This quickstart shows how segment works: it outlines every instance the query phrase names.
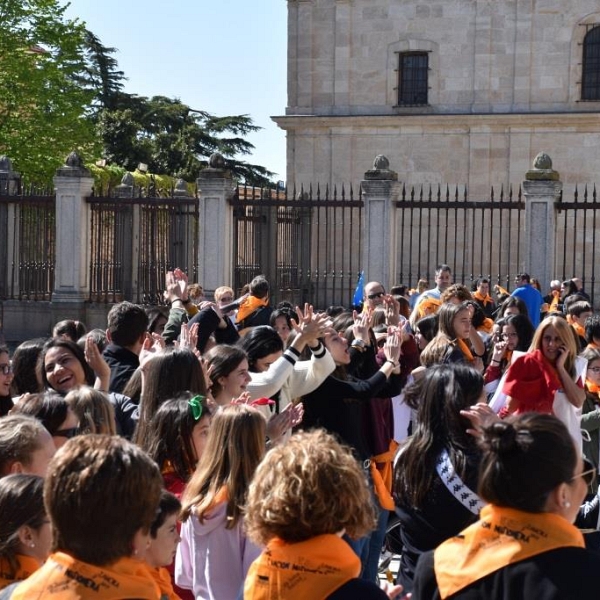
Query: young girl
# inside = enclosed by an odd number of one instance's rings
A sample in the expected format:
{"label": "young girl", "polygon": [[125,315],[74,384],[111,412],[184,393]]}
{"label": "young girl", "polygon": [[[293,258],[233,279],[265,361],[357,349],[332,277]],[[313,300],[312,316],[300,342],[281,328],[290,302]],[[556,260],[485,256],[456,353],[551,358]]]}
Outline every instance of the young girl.
{"label": "young girl", "polygon": [[182,505],[176,496],[167,491],[162,490],[157,515],[150,529],[150,542],[144,558],[151,568],[150,571],[161,592],[160,600],[180,600],[180,597],[174,589],[168,567],[172,565],[180,539],[177,518]]}
{"label": "young girl", "polygon": [[166,489],[180,498],[186,485],[196,468],[198,461],[205,449],[211,422],[211,412],[203,396],[187,393],[163,403],[152,418],[146,430],[146,434],[140,445],[157,464],[161,470]]}
{"label": "young girl", "polygon": [[480,357],[472,352],[469,342],[471,330],[471,308],[467,303],[453,304],[449,302],[442,304],[438,313],[439,319],[439,331],[421,354],[421,363],[427,367],[436,364],[446,364],[460,362],[467,363],[483,372],[483,364]]}
{"label": "young girl", "polygon": [[222,600],[236,600],[240,595],[245,577],[251,563],[260,553],[260,549],[247,539],[243,527],[243,509],[250,480],[265,451],[265,419],[257,410],[246,405],[230,405],[221,409],[214,417],[206,447],[197,468],[182,497],[182,519],[181,542],[177,552],[175,568],[175,580],[180,587],[192,590],[197,599]]}
{"label": "young girl", "polygon": [[52,537],[50,522],[46,514],[43,501],[43,477],[26,474],[13,474],[0,479],[0,545],[0,590],[17,581],[25,579],[39,568],[44,562],[49,554]]}

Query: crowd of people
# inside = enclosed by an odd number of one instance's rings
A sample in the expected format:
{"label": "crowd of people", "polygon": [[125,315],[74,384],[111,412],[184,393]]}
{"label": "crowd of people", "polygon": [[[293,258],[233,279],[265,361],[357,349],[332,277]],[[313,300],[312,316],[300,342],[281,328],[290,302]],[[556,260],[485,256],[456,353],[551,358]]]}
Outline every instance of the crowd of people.
{"label": "crowd of people", "polygon": [[[72,320],[58,322],[49,337],[23,341],[12,354],[0,345],[0,600],[39,599],[270,600],[411,598],[415,600],[455,598],[591,598],[595,592],[600,504],[597,480],[600,456],[600,321],[579,281],[553,281],[546,297],[527,273],[517,275],[512,293],[482,277],[470,288],[453,282],[450,266],[438,265],[433,289],[422,279],[415,291],[399,285],[387,292],[379,281],[366,283],[360,308],[271,305],[269,283],[263,276],[254,277],[240,296],[228,285],[216,289],[213,302],[179,268],[167,273],[163,306],[146,308],[124,301],[109,309],[106,331]],[[379,567],[390,516],[399,519],[402,549],[396,581],[380,584]]]}

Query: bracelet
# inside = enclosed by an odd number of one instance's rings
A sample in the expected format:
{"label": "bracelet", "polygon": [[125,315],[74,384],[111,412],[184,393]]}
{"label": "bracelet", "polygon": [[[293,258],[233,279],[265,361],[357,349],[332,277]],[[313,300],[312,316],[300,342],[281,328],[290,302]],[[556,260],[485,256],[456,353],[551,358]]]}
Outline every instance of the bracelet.
{"label": "bracelet", "polygon": [[499,360],[491,359],[491,361],[489,362],[494,363],[501,364],[501,361]]}
{"label": "bracelet", "polygon": [[396,367],[399,365],[390,359],[386,359],[386,361],[384,362],[392,364],[394,368],[398,368]]}

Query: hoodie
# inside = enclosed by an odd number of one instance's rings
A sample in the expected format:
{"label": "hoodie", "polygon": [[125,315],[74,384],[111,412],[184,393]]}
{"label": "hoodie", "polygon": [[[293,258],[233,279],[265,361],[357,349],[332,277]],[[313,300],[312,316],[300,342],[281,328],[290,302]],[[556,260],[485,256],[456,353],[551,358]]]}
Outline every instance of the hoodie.
{"label": "hoodie", "polygon": [[202,524],[194,513],[181,525],[181,541],[178,547],[175,562],[175,581],[179,587],[192,590],[197,600],[235,600],[241,596],[244,581],[250,565],[261,553],[262,549],[252,543],[246,536],[243,529],[243,522],[241,518],[233,529],[226,529],[226,502],[220,502],[204,519]]}

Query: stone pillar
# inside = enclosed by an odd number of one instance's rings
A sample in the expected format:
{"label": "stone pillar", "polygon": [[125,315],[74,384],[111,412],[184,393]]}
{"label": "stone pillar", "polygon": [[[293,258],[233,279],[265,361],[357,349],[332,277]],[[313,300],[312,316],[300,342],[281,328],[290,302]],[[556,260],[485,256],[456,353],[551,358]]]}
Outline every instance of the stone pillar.
{"label": "stone pillar", "polygon": [[82,304],[89,297],[89,263],[91,230],[89,205],[84,200],[92,193],[93,179],[89,171],[84,167],[81,158],[73,151],[67,158],[64,166],[58,169],[54,178],[56,193],[56,248],[55,281],[52,302],[58,304]]}
{"label": "stone pillar", "polygon": [[209,166],[201,172],[197,182],[200,195],[199,209],[198,270],[198,283],[203,286],[205,293],[209,298],[217,287],[224,285],[233,286],[232,252],[233,244],[233,210],[229,203],[234,191],[234,186],[231,174],[225,167],[225,162],[221,154],[215,153],[210,157]]}
{"label": "stone pillar", "polygon": [[559,179],[559,173],[553,170],[551,158],[541,151],[534,160],[533,168],[526,173],[526,178],[522,185],[525,202],[525,249],[522,270],[535,277],[545,285],[554,277],[556,220],[555,215],[555,203],[560,199],[562,184]]}
{"label": "stone pillar", "polygon": [[365,283],[369,281],[380,281],[387,290],[395,283],[396,273],[396,241],[397,237],[396,220],[396,208],[394,204],[398,200],[400,189],[397,173],[389,169],[389,161],[385,156],[379,155],[374,160],[373,169],[366,171],[362,185],[365,213],[363,231],[363,265],[365,273]]}
{"label": "stone pillar", "polygon": [[[14,227],[16,207],[15,202],[0,202],[0,298],[8,297],[12,291],[18,296],[18,282],[8,280],[12,275],[10,266],[16,263],[18,269],[18,257],[14,256],[14,251],[18,246],[18,227]],[[20,174],[12,170],[12,164],[9,158],[5,156],[0,156],[0,196],[14,196],[19,193],[20,181]],[[11,282],[14,287],[11,291]]]}

